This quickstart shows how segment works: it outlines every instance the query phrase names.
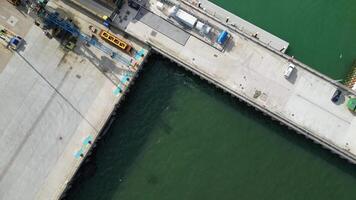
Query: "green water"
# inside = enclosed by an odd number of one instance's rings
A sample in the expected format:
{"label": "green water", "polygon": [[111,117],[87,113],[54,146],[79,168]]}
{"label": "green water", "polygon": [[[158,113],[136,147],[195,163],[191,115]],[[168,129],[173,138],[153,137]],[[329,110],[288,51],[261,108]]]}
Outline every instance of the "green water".
{"label": "green water", "polygon": [[[350,164],[310,141],[264,116],[258,112],[210,85],[159,56],[152,56],[122,105],[118,110],[117,118],[106,135],[99,141],[95,150],[83,166],[73,186],[69,191],[66,199],[77,200],[111,199],[116,200],[194,200],[271,199],[276,200],[297,199],[346,199],[356,199],[356,166]],[[289,0],[262,1],[254,0],[246,1],[237,0],[233,1],[215,1],[220,5],[292,43],[289,53],[302,61],[336,79],[341,78],[346,74],[356,53],[356,26],[352,26],[356,20],[356,1],[315,1],[305,0],[301,3]],[[344,54],[340,60],[340,53]]]}
{"label": "green water", "polygon": [[211,1],[235,14],[291,43],[287,54],[293,55],[298,59],[319,71],[335,79],[343,79],[350,69],[353,59],[356,59],[356,1],[350,0],[247,0],[211,0]]}

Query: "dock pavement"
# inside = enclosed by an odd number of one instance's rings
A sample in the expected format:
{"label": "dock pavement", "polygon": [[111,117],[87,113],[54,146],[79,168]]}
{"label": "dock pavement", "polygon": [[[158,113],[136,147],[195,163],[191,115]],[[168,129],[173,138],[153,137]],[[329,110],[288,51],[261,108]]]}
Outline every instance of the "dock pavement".
{"label": "dock pavement", "polygon": [[[136,76],[145,57],[139,56],[137,61],[139,67],[131,73],[128,80],[127,66],[112,60],[110,56],[91,46],[78,42],[77,47],[72,51],[65,51],[56,38],[47,38],[42,29],[34,25],[30,17],[22,17],[23,13],[17,11],[15,7],[5,1],[0,4],[6,6],[7,13],[0,12],[7,18],[18,19],[18,23],[14,26],[14,30],[21,30],[25,43],[18,51],[11,51],[0,45],[1,51],[8,52],[10,56],[8,62],[0,62],[3,69],[0,74],[0,199],[13,200],[27,200],[31,199],[44,200],[59,199],[105,125]],[[99,23],[64,4],[55,4],[51,4],[56,9],[67,12],[85,33],[89,34],[89,24],[101,29],[105,28]],[[146,45],[132,41],[130,45],[147,55],[149,49]]]}

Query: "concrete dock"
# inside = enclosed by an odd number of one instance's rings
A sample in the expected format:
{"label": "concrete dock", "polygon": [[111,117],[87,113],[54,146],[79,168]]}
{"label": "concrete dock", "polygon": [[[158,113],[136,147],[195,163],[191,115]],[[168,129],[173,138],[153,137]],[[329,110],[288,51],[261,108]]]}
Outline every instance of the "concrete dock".
{"label": "concrete dock", "polygon": [[[134,79],[141,66],[144,57],[140,57],[138,69],[131,70],[130,79],[127,81],[127,71],[128,67],[111,59],[109,55],[105,54],[94,47],[78,43],[74,51],[65,52],[57,40],[47,38],[41,29],[35,25],[30,17],[21,18],[22,14],[6,1],[1,1],[1,8],[6,8],[9,12],[0,13],[6,17],[20,20],[14,27],[14,32],[21,29],[25,42],[24,46],[15,53],[0,45],[1,51],[6,51],[10,56],[8,62],[1,62],[3,70],[0,74],[0,190],[0,199],[15,200],[44,199],[42,200],[58,199],[76,171],[117,105]],[[89,24],[103,28],[99,23],[59,2],[50,6],[60,8],[73,15],[83,31],[87,33]],[[143,44],[132,40],[130,44],[147,55],[149,48]],[[118,92],[119,86],[123,91]]]}
{"label": "concrete dock", "polygon": [[[202,1],[202,9],[192,1],[172,1],[199,18],[209,22],[212,26],[228,31],[231,37],[221,51],[217,49],[189,30],[176,25],[161,11],[157,7],[157,0],[147,0],[143,9],[148,12],[141,12],[124,5],[121,12],[113,22],[113,26],[122,29],[134,47],[146,56],[132,56],[140,66],[136,69],[115,61],[108,55],[91,46],[79,43],[73,52],[64,52],[57,40],[47,38],[39,27],[33,25],[32,20],[6,2],[0,2],[0,8],[11,12],[0,11],[3,18],[0,22],[11,26],[18,19],[12,30],[21,30],[26,43],[17,53],[0,46],[0,51],[6,51],[7,61],[0,62],[0,119],[0,199],[58,199],[71,179],[117,105],[136,76],[145,58],[151,48],[234,96],[318,143],[356,164],[356,116],[347,109],[346,104],[349,97],[356,96],[354,92],[283,53],[288,46],[287,42],[241,19],[206,1]],[[102,15],[111,15],[113,11],[92,1],[74,0],[59,1],[53,0],[48,6],[65,12],[73,17],[82,31],[89,35],[88,25],[92,25],[100,29],[104,29],[99,20]],[[283,76],[284,72],[291,61],[297,67],[288,80]],[[343,91],[342,97],[336,105],[330,99],[337,88]],[[225,15],[229,15],[229,23],[224,23]],[[85,15],[89,10],[91,17]],[[131,76],[127,80],[128,70]],[[94,20],[93,16],[98,18],[98,22]],[[82,10],[77,10],[78,5]]]}
{"label": "concrete dock", "polygon": [[[231,31],[232,39],[223,52],[219,51],[203,42],[198,37],[189,37],[185,45],[180,44],[137,19],[133,19],[126,27],[125,31],[151,45],[153,49],[173,60],[182,66],[242,100],[273,118],[311,139],[351,162],[356,164],[356,119],[354,114],[348,110],[346,104],[349,98],[354,96],[356,93],[333,80],[319,73],[302,63],[284,54],[277,49],[243,33]],[[193,8],[189,12],[198,18],[203,18],[218,27],[224,28],[222,23],[214,20]],[[149,0],[145,9],[159,16],[164,16],[156,7],[157,0]],[[296,64],[296,69],[287,80],[283,75],[290,62]],[[330,100],[336,89],[343,90],[342,99],[336,104]],[[182,8],[190,6],[184,3],[179,3]]]}
{"label": "concrete dock", "polygon": [[[223,24],[230,29],[235,31],[246,36],[252,36],[257,34],[258,40],[263,43],[271,47],[284,53],[288,49],[289,43],[278,37],[268,32],[245,20],[236,15],[231,13],[216,5],[207,0],[182,0],[181,3],[188,5],[192,8],[190,9],[198,10],[206,15],[207,17]],[[198,6],[200,1],[200,7]]]}

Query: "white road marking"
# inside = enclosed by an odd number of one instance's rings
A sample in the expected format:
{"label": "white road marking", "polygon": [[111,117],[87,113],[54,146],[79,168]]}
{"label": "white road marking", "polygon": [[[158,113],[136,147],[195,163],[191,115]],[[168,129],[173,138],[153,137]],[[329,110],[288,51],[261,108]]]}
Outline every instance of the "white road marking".
{"label": "white road marking", "polygon": [[9,19],[7,21],[8,24],[14,27],[18,21],[18,19],[16,17],[13,16],[9,17]]}

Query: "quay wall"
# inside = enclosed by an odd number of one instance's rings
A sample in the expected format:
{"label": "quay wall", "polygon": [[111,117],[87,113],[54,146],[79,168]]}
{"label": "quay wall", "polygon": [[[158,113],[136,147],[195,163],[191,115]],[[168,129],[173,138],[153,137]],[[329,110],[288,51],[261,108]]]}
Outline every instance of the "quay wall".
{"label": "quay wall", "polygon": [[[278,114],[273,112],[242,95],[228,87],[222,82],[220,82],[207,73],[193,66],[185,60],[168,51],[166,51],[153,43],[143,38],[138,37],[131,33],[125,32],[129,35],[149,45],[153,50],[166,57],[188,70],[206,80],[217,87],[237,98],[241,101],[244,101],[249,106],[253,106],[257,110],[261,111],[264,115],[268,115],[273,120],[278,120],[283,125],[285,125],[315,142],[327,149],[352,163],[356,164],[356,156],[350,152],[317,135],[310,131],[301,127],[297,124]],[[272,52],[282,58],[291,61],[306,71],[315,76],[316,76],[333,85],[337,88],[341,88],[349,94],[356,95],[356,92],[336,81],[327,76],[326,76],[294,58],[263,42],[242,31],[237,28],[228,25],[208,13],[203,12],[197,8],[191,5],[191,8],[213,20],[219,23],[230,31],[247,39],[267,50]],[[91,13],[100,19],[100,15],[75,0],[69,0],[73,3]],[[112,28],[117,28],[114,23]],[[187,2],[182,1],[183,3]]]}
{"label": "quay wall", "polygon": [[[208,74],[193,67],[188,63],[173,55],[168,52],[163,51],[159,48],[158,48],[153,44],[148,41],[148,43],[152,48],[156,52],[166,57],[180,66],[212,84],[226,92],[230,93],[234,97],[238,98],[238,100],[245,102],[249,106],[253,106],[257,110],[268,116],[273,120],[278,120],[282,126],[283,125],[294,130],[299,134],[303,134],[307,138],[327,149],[354,164],[356,164],[356,156],[345,150],[338,147],[338,146],[334,145],[327,141],[322,138],[318,137],[311,132],[298,126],[298,125],[289,120],[278,115],[261,106],[242,95],[227,87],[222,83],[216,80]],[[319,74],[318,72],[315,73]]]}
{"label": "quay wall", "polygon": [[282,52],[268,44],[258,39],[238,28],[225,23],[223,20],[207,12],[204,12],[196,7],[188,3],[189,0],[182,0],[181,2],[196,11],[200,13],[217,22],[221,25],[227,28],[227,30],[231,31],[243,36],[243,37],[247,38],[251,41],[273,52],[281,57],[285,59],[291,60],[294,63],[313,74],[331,83],[336,86],[345,90],[352,94],[356,95],[356,91],[353,90],[323,74],[315,70],[309,66],[293,57],[289,56],[289,55]]}
{"label": "quay wall", "polygon": [[82,158],[77,166],[73,167],[71,172],[70,173],[72,178],[60,188],[60,192],[57,193],[59,196],[53,199],[63,199],[67,195],[67,191],[71,188],[72,182],[74,182],[77,174],[79,174],[79,171],[85,162],[83,162],[87,159],[90,159],[91,153],[96,147],[97,142],[106,134],[111,126],[111,125],[115,120],[118,114],[117,111],[121,105],[121,104],[125,99],[126,95],[129,93],[130,89],[135,83],[136,79],[138,78],[143,67],[151,53],[151,51],[148,51],[148,53],[144,58],[144,59],[141,64],[137,67],[137,71],[135,72],[134,76],[132,76],[127,87],[123,92],[120,97],[117,101],[114,108],[111,112],[106,121],[106,122],[99,131],[99,133],[93,137],[93,144],[88,147],[87,153],[84,154],[83,158]]}
{"label": "quay wall", "polygon": [[181,60],[168,52],[162,50],[162,49],[155,47],[155,45],[149,42],[148,42],[154,51],[169,59],[177,64],[182,67],[189,71],[219,88],[226,92],[230,93],[234,97],[241,101],[245,102],[248,106],[253,106],[256,110],[261,112],[265,115],[269,116],[273,120],[278,120],[282,126],[283,125],[294,130],[299,134],[303,134],[307,138],[318,144],[322,145],[322,147],[330,150],[334,153],[354,164],[356,164],[356,156],[323,139],[316,136],[311,132],[305,129],[301,128],[296,124],[291,121],[276,114],[263,107],[252,101],[242,95],[227,87],[222,83],[216,80],[208,74],[193,67],[184,61]]}

